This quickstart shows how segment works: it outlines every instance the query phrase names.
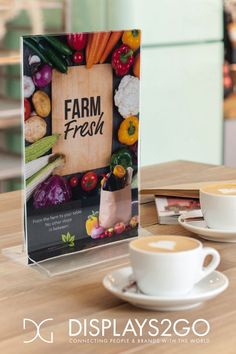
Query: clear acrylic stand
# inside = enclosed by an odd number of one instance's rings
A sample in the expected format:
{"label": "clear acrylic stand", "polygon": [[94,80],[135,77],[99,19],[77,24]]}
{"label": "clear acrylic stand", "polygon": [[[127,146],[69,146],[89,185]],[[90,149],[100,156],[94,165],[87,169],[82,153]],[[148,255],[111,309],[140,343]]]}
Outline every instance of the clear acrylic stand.
{"label": "clear acrylic stand", "polygon": [[[29,266],[45,274],[49,277],[52,277],[61,275],[93,266],[99,264],[123,258],[128,256],[129,252],[128,245],[130,241],[137,237],[133,237],[125,240],[119,241],[105,245],[96,247],[86,250],[80,251],[73,253],[63,255],[38,262],[28,257],[25,251],[23,246],[21,245],[3,249],[2,252],[4,255],[12,260],[25,266],[28,266],[28,258],[29,258],[32,263]],[[146,236],[151,235],[151,233],[145,229],[141,228],[137,231],[139,235]]]}

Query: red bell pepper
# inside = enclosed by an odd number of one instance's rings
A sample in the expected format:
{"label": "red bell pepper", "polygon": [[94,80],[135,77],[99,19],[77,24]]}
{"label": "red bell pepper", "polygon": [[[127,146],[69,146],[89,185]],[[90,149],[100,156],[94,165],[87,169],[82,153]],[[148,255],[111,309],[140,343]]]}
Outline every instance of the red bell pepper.
{"label": "red bell pepper", "polygon": [[134,61],[134,57],[133,52],[130,48],[130,47],[124,44],[123,44],[113,52],[112,59],[112,66],[117,76],[123,76],[127,74],[131,66],[133,65]]}

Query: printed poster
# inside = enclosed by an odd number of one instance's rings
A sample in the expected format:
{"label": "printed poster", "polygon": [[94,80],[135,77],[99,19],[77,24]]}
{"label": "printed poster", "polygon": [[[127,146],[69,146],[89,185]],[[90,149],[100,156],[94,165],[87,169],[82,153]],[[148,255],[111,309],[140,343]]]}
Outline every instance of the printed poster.
{"label": "printed poster", "polygon": [[25,216],[26,241],[29,261],[38,261],[111,243],[137,236],[138,220],[138,187],[137,183],[138,163],[139,109],[140,67],[140,44],[141,34],[139,30],[128,30],[124,31],[84,33],[74,33],[61,35],[23,36],[23,71],[25,190]]}

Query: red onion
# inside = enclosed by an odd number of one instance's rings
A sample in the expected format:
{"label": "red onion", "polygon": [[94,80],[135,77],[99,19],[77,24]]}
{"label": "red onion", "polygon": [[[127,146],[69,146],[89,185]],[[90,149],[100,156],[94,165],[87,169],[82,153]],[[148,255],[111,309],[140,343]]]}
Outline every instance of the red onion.
{"label": "red onion", "polygon": [[36,86],[40,88],[42,88],[46,86],[51,82],[52,76],[52,68],[48,64],[44,64],[44,65],[40,67],[40,68],[33,76],[33,80]]}

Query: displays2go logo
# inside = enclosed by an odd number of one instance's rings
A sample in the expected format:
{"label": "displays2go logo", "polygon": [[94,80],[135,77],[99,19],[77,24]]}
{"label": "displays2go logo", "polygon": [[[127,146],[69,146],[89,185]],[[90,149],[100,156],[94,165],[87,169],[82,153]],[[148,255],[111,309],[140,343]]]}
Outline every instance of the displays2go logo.
{"label": "displays2go logo", "polygon": [[[127,320],[124,324],[119,323],[116,319],[95,319],[69,319],[67,331],[71,344],[75,340],[82,337],[97,337],[101,338],[108,337],[142,337],[146,338],[151,337],[151,338],[158,337],[185,337],[189,335],[194,335],[197,337],[204,337],[208,335],[210,331],[210,323],[205,319],[200,318],[191,322],[183,318],[178,319],[173,322],[169,319],[165,318],[161,320],[154,318],[140,320],[136,318]],[[31,319],[25,318],[23,321],[23,329],[26,330],[26,324],[32,328],[32,323],[35,330],[30,338],[23,342],[27,344],[31,343],[38,339],[46,343],[53,343],[54,335],[50,328],[44,330],[43,336],[41,330],[44,324],[49,321],[53,321],[53,319],[46,319],[38,323]]]}

